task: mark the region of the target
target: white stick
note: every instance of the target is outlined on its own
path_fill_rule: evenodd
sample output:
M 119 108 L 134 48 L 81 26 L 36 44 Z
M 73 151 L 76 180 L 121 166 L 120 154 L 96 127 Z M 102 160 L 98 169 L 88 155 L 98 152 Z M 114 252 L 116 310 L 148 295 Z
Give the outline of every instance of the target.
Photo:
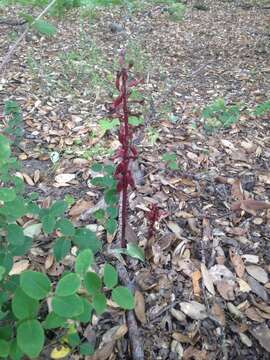
M 9 61 L 11 57 L 20 43 L 26 35 L 29 29 L 30 25 L 28 25 L 24 31 L 15 42 L 11 47 L 6 55 L 3 60 L 0 66 L 0 74 L 4 69 L 4 68 Z M 35 19 L 31 24 L 31 25 L 33 24 L 40 19 L 43 15 L 47 13 L 47 12 L 51 7 L 57 0 L 52 0 L 47 6 Z

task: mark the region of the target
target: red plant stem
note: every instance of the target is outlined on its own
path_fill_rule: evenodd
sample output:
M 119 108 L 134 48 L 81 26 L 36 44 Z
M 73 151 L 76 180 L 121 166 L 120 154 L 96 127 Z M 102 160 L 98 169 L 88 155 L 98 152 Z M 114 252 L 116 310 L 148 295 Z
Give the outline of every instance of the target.
M 128 77 L 126 69 L 122 69 L 122 81 L 123 103 L 123 114 L 124 130 L 123 153 L 123 162 L 124 166 L 123 173 L 123 180 L 122 203 L 122 212 L 121 216 L 122 218 L 121 241 L 121 246 L 123 249 L 126 245 L 126 236 L 125 238 L 126 230 L 127 209 L 128 203 L 128 191 L 127 193 L 128 185 L 128 181 L 127 177 L 129 165 L 129 132 L 128 117 L 127 92 L 127 79 Z

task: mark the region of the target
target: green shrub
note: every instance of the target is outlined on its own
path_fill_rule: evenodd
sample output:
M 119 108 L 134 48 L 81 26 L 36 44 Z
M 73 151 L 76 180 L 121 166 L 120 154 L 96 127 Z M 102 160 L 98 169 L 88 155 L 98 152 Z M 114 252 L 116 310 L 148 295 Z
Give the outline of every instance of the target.
M 85 355 L 94 354 L 93 344 L 87 342 L 83 335 L 83 326 L 91 321 L 93 312 L 100 316 L 105 310 L 108 295 L 123 309 L 131 309 L 135 306 L 133 296 L 128 289 L 118 285 L 118 278 L 116 270 L 109 264 L 105 264 L 103 272 L 94 272 L 91 267 L 94 263 L 94 256 L 101 248 L 101 244 L 94 233 L 86 228 L 77 228 L 64 216 L 69 205 L 64 201 L 56 201 L 48 208 L 41 208 L 37 203 L 37 194 L 25 195 L 23 181 L 14 174 L 19 167 L 17 159 L 12 156 L 10 142 L 4 135 L 0 134 L 0 234 L 1 238 L 0 257 L 0 357 L 16 360 L 26 357 L 35 358 L 42 352 L 45 342 L 49 342 L 51 338 L 51 329 L 59 329 L 63 335 L 60 339 L 54 339 L 56 346 L 62 343 L 64 338 L 65 345 L 63 351 Z M 33 245 L 33 238 L 45 237 L 56 238 L 56 232 L 61 235 L 54 240 L 53 251 L 56 261 L 60 261 L 70 253 L 71 246 L 77 246 L 77 252 L 74 269 L 67 269 L 57 281 L 52 281 L 45 273 L 29 269 L 17 275 L 10 273 L 13 266 L 14 257 L 26 255 Z M 25 218 L 33 220 L 30 226 L 22 227 Z M 112 220 L 116 213 L 111 208 L 110 213 Z M 19 110 L 10 104 L 6 108 Z M 107 198 L 111 199 L 112 194 L 107 194 Z M 47 299 L 52 305 L 48 307 Z
M 202 114 L 204 125 L 205 130 L 210 133 L 223 128 L 229 128 L 233 124 L 237 122 L 240 116 L 240 110 L 238 105 L 234 105 L 228 106 L 225 103 L 224 99 L 219 98 L 209 105 L 204 108 Z

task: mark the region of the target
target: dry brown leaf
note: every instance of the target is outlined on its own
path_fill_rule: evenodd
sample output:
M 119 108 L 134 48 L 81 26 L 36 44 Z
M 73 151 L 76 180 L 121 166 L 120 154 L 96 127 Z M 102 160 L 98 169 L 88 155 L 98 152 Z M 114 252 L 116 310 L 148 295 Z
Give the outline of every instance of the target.
M 231 193 L 232 197 L 236 200 L 241 201 L 244 199 L 244 195 L 243 190 L 241 183 L 241 181 L 238 177 L 238 179 L 236 179 L 232 185 L 231 189 Z
M 33 180 L 28 174 L 24 173 L 22 173 L 24 179 L 26 183 L 30 186 L 34 186 L 35 184 Z
M 236 254 L 236 252 L 234 248 L 230 248 L 229 251 L 229 253 L 230 259 L 232 263 L 236 273 L 239 278 L 241 278 L 243 277 L 245 272 L 245 268 L 244 263 L 240 255 Z
M 201 266 L 201 271 L 204 284 L 207 290 L 213 295 L 215 295 L 215 291 L 213 283 L 213 280 L 210 274 L 209 273 L 208 269 L 206 268 L 205 264 L 202 263 Z
M 208 315 L 207 314 L 205 305 L 202 304 L 195 301 L 191 301 L 189 302 L 181 302 L 180 305 L 181 311 L 182 311 L 188 316 L 194 320 L 202 320 L 206 318 L 207 318 Z
M 259 210 L 270 209 L 270 203 L 264 202 L 266 201 L 262 201 L 256 200 L 249 199 L 245 200 L 239 201 L 232 203 L 231 207 L 232 211 L 238 211 L 243 210 L 255 216 L 257 211 Z
M 201 273 L 198 269 L 197 271 L 193 272 L 192 275 L 192 279 L 193 289 L 194 297 L 196 298 L 200 298 L 201 290 L 200 285 Z
M 185 350 L 183 356 L 183 360 L 206 360 L 209 358 L 208 354 L 206 350 L 200 350 L 192 346 L 190 346 L 186 349 Z
M 51 254 L 50 254 L 46 257 L 45 264 L 45 269 L 48 270 L 53 265 L 54 261 L 54 256 Z
M 211 313 L 219 322 L 223 327 L 225 324 L 225 313 L 223 309 L 216 303 L 214 303 L 211 309 Z
M 250 292 L 251 290 L 251 288 L 247 282 L 240 278 L 235 279 L 237 280 L 239 287 L 239 291 L 242 292 Z
M 268 282 L 268 275 L 266 271 L 262 268 L 257 265 L 248 265 L 247 267 L 246 265 L 246 270 L 249 275 L 250 275 L 255 279 L 261 283 L 264 284 Z
M 106 331 L 106 332 L 102 337 L 102 342 L 105 343 L 110 343 L 112 340 L 115 341 L 119 340 L 121 338 L 127 333 L 128 329 L 126 324 L 121 324 L 123 325 L 119 325 L 112 327 Z
M 252 277 L 250 276 L 248 276 L 248 284 L 250 285 L 252 292 L 256 294 L 257 296 L 261 297 L 264 301 L 268 301 L 268 296 L 267 292 L 263 286 L 257 281 Z
M 245 314 L 250 320 L 255 321 L 260 323 L 265 321 L 264 320 L 260 315 L 256 308 L 254 307 L 248 307 L 250 308 L 246 309 Z
M 143 294 L 138 290 L 136 290 L 135 293 L 135 309 L 134 307 L 135 314 L 138 320 L 143 324 L 144 324 L 148 321 L 146 320 L 145 307 L 145 303 Z
M 167 225 L 170 230 L 175 234 L 178 239 L 182 239 L 183 229 L 181 229 L 179 225 L 175 222 L 169 221 Z
M 12 267 L 12 268 L 9 273 L 9 276 L 15 275 L 19 275 L 20 274 L 28 268 L 30 263 L 29 260 L 22 260 L 15 262 Z
M 116 341 L 112 341 L 106 344 L 96 351 L 94 355 L 90 356 L 86 356 L 85 359 L 86 360 L 107 360 L 113 351 L 114 346 L 115 342 Z
M 260 324 L 262 325 L 257 326 L 252 329 L 249 330 L 253 336 L 257 339 L 263 348 L 269 352 L 270 352 L 270 331 L 269 327 L 265 324 Z
M 76 175 L 71 173 L 63 173 L 55 176 L 55 181 L 60 184 L 64 184 L 68 183 L 73 180 L 75 179 Z
M 87 201 L 83 199 L 80 199 L 72 206 L 69 212 L 69 214 L 71 217 L 75 217 L 79 216 L 85 211 L 90 208 L 92 204 L 91 203 L 90 201 Z
M 235 298 L 234 290 L 234 286 L 231 282 L 224 280 L 220 280 L 219 282 L 218 280 L 215 284 L 219 293 L 225 300 L 229 301 L 233 301 Z

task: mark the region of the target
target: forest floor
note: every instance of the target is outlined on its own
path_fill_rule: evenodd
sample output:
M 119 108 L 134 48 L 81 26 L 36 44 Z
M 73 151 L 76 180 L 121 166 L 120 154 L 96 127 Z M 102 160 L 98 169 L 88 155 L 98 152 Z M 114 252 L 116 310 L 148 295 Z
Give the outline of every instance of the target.
M 58 35 L 47 38 L 30 31 L 12 59 L 0 81 L 0 109 L 2 113 L 5 99 L 15 99 L 22 107 L 24 123 L 24 135 L 20 145 L 19 157 L 24 165 L 21 171 L 28 191 L 37 191 L 43 201 L 73 195 L 75 202 L 69 214 L 75 225 L 88 224 L 99 233 L 104 245 L 104 255 L 115 239 L 107 235 L 91 215 L 85 219 L 83 214 L 98 203 L 102 195 L 100 191 L 90 183 L 92 172 L 88 169 L 92 163 L 110 159 L 119 144 L 116 129 L 104 132 L 98 122 L 106 116 L 106 107 L 115 95 L 114 80 L 118 65 L 119 48 L 126 48 L 128 56 L 134 62 L 133 75 L 145 79 L 133 97 L 146 99 L 142 108 L 144 124 L 136 132 L 134 141 L 139 152 L 139 159 L 136 168 L 136 190 L 130 192 L 130 205 L 128 237 L 146 249 L 147 262 L 132 261 L 128 272 L 135 280 L 145 311 L 139 306 L 139 328 L 143 341 L 145 359 L 194 359 L 198 360 L 221 359 L 270 359 L 270 281 L 270 126 L 269 115 L 255 116 L 251 111 L 257 105 L 270 99 L 270 7 L 257 5 L 247 6 L 247 2 L 206 0 L 203 7 L 197 6 L 199 1 L 187 1 L 186 12 L 182 21 L 172 21 L 165 6 L 150 5 L 146 8 L 132 11 L 125 8 L 113 7 L 78 14 L 80 10 L 71 11 L 61 20 L 49 19 L 58 26 Z M 213 129 L 211 124 L 202 118 L 202 109 L 218 98 L 224 98 L 228 105 L 236 104 L 240 112 L 239 120 L 226 129 Z M 145 217 L 148 206 L 155 202 L 166 214 L 159 222 L 154 238 L 147 242 L 147 223 Z M 29 257 L 31 267 L 45 269 L 46 260 L 51 252 L 50 242 L 35 244 Z M 123 320 L 123 313 L 112 308 L 94 326 L 99 337 Z M 23 29 L 1 24 L 0 61 Z M 127 339 L 123 338 L 114 342 L 100 359 L 126 359 Z M 12 18 L 21 10 L 18 6 L 0 9 L 1 17 Z M 53 276 L 64 271 L 65 264 L 52 265 L 44 271 Z M 163 154 L 171 154 L 179 169 L 171 169 Z

